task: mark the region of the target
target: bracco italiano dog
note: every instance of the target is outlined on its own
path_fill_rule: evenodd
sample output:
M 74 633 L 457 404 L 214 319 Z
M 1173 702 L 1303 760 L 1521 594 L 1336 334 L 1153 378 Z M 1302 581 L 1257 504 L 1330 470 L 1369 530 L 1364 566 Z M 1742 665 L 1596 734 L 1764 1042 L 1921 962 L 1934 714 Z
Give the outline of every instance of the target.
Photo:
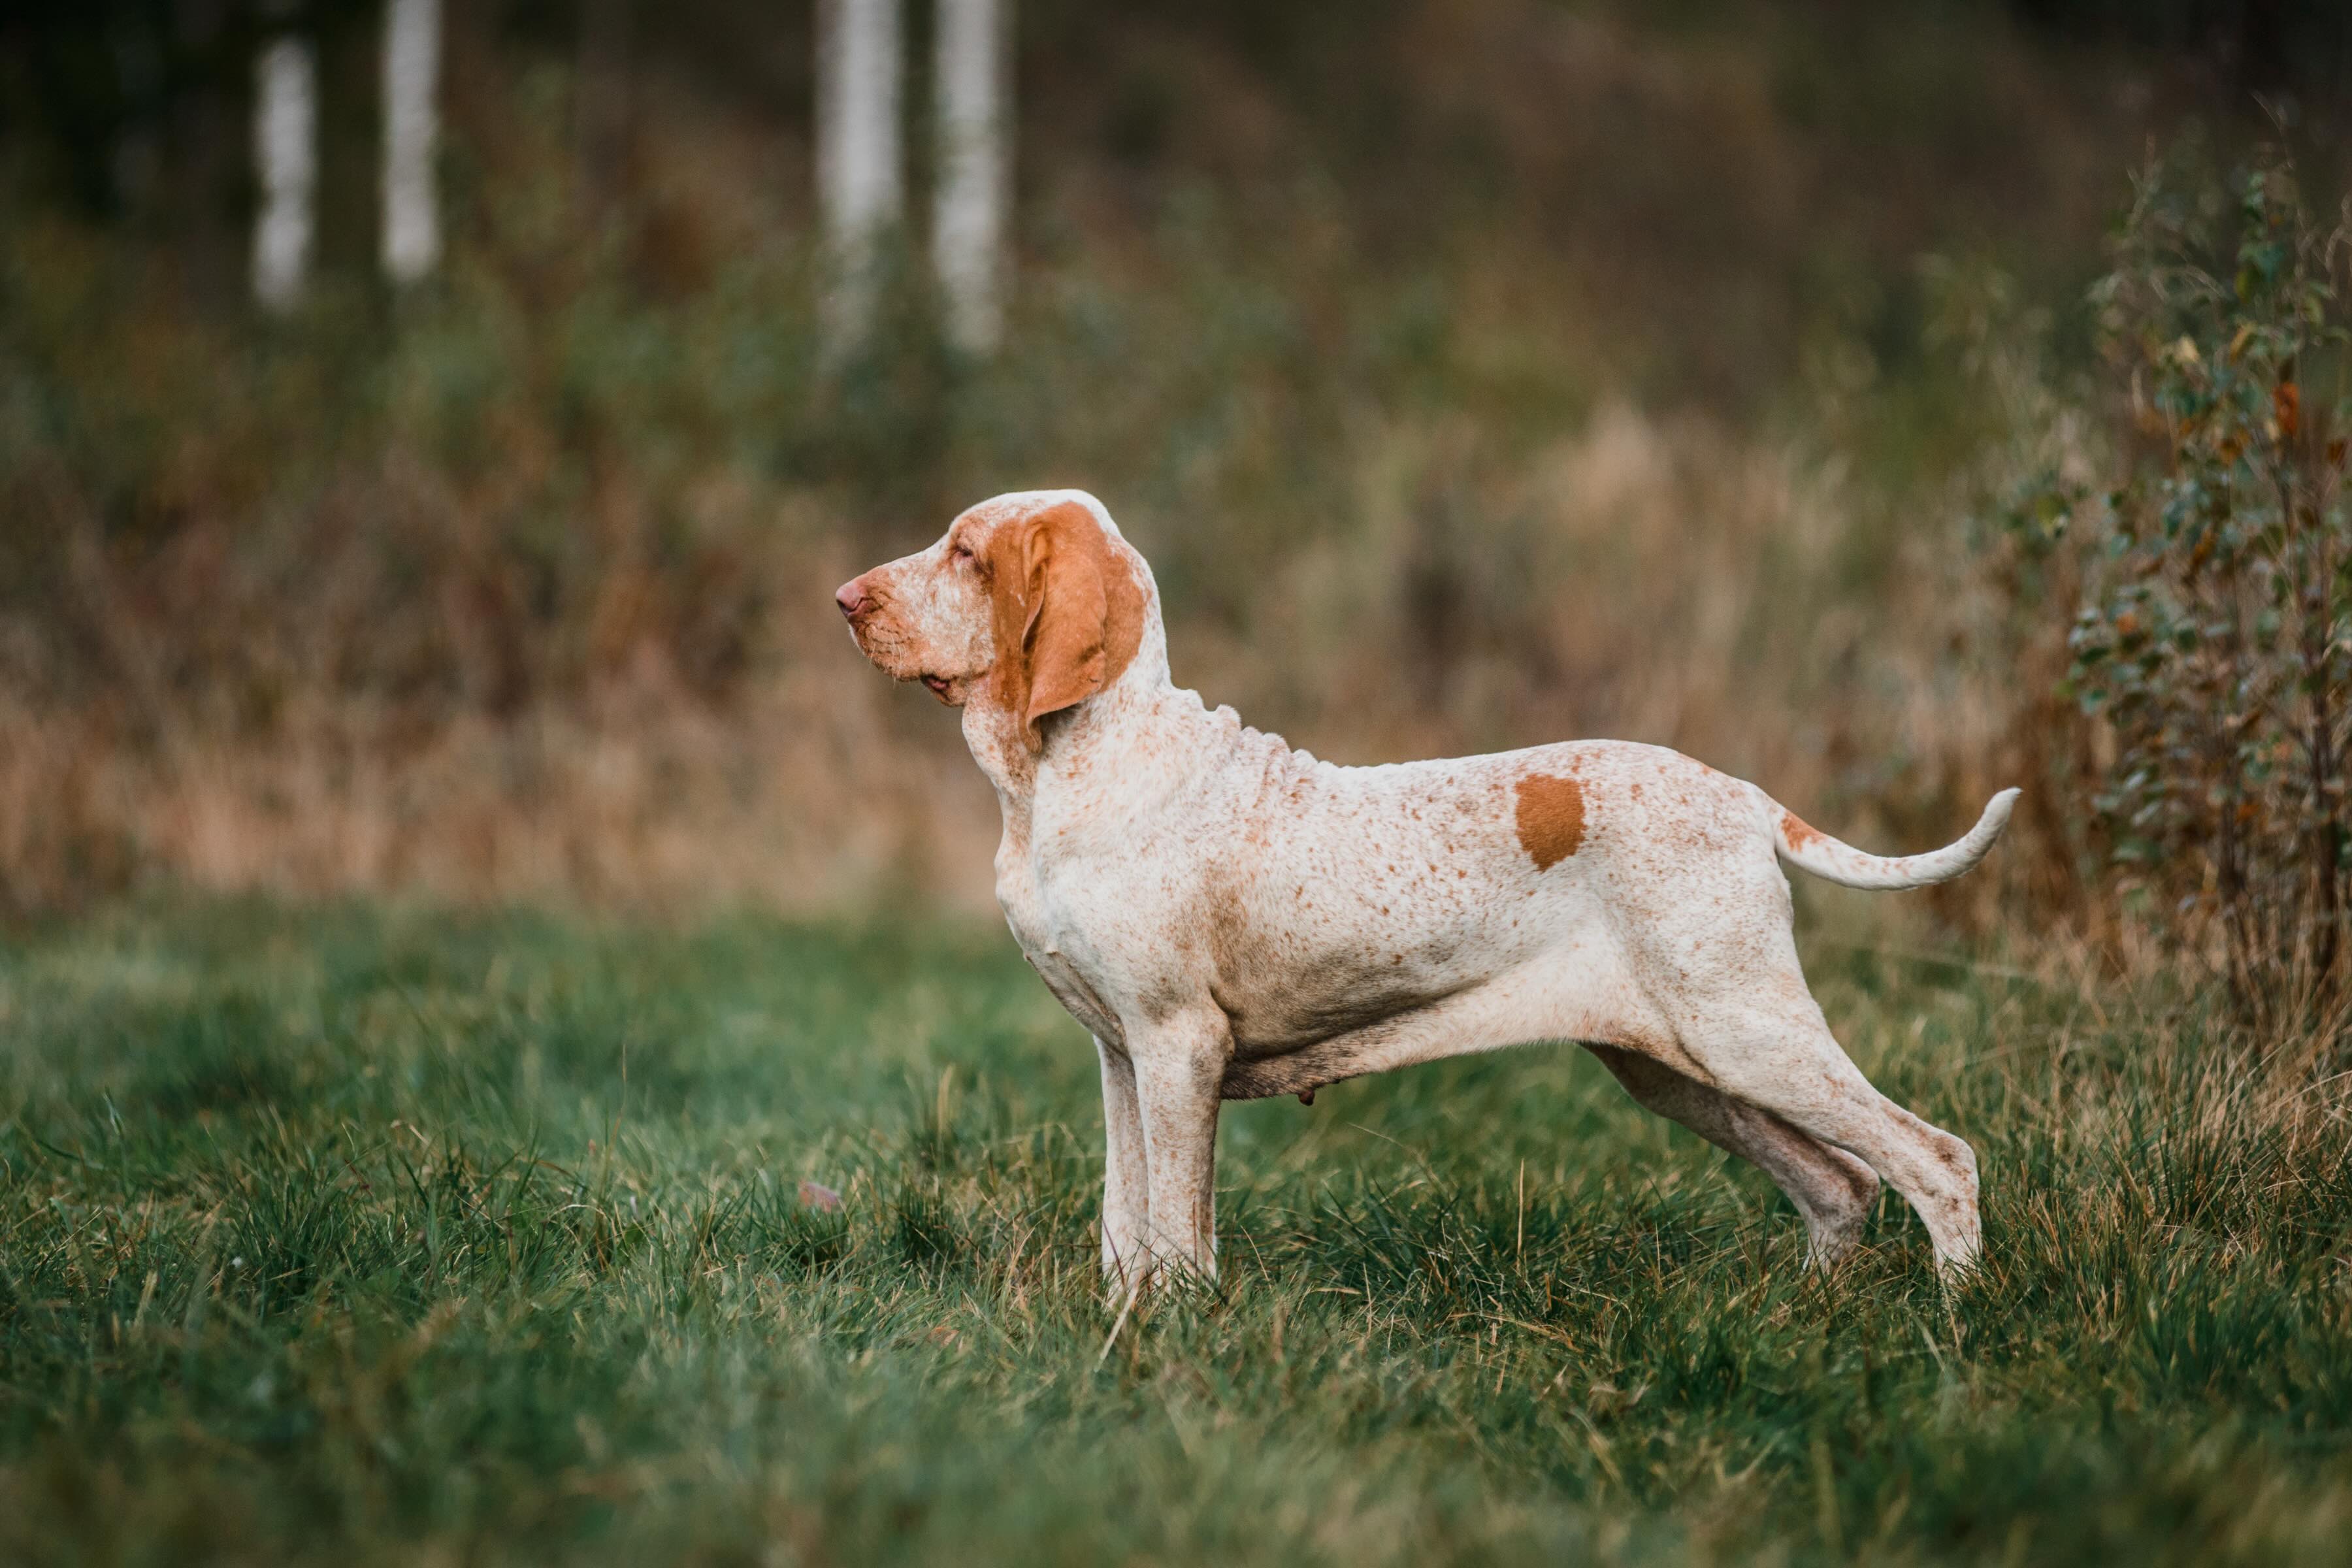
M 858 647 L 878 668 L 962 709 L 962 732 L 1003 805 L 996 889 L 1014 938 L 1055 998 L 1096 1037 L 1108 1141 L 1100 1242 L 1107 1278 L 1133 1286 L 1170 1268 L 1214 1275 L 1213 1157 L 1220 1101 L 1313 1091 L 1357 1075 L 1523 1042 L 1576 1041 L 1591 1049 L 1640 1103 L 1763 1168 L 1804 1216 L 1812 1258 L 1826 1264 L 1851 1247 L 1884 1179 L 1917 1210 L 1948 1271 L 1979 1251 L 1977 1163 L 1969 1145 L 1879 1095 L 1838 1045 L 1801 976 L 1781 861 L 1849 888 L 1906 889 L 1959 876 L 1989 852 L 2018 792 L 1999 794 L 1964 839 L 1933 853 L 1892 859 L 1866 854 L 1811 828 L 1754 786 L 1657 746 L 1590 740 L 1465 759 L 1347 768 L 1318 761 L 1171 684 L 1160 601 L 1150 568 L 1091 495 L 1046 490 L 1003 495 L 966 510 L 932 547 L 865 573 L 836 592 Z

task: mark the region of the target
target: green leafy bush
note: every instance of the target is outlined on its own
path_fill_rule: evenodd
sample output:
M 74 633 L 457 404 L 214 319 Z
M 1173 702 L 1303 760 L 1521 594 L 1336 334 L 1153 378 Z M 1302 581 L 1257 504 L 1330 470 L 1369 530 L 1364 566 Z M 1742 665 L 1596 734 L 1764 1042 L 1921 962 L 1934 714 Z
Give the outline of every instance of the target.
M 2151 898 L 2177 933 L 2210 946 L 2247 1003 L 2333 988 L 2344 939 L 2347 863 L 2343 781 L 2352 621 L 2352 515 L 2343 488 L 2348 413 L 2342 373 L 2348 330 L 2341 280 L 2352 225 L 2315 219 L 2283 154 L 2223 184 L 2186 154 L 2155 164 L 2140 178 L 2116 244 L 2115 269 L 2093 290 L 2109 362 L 2127 390 L 2137 437 L 2123 482 L 2103 495 L 2048 491 L 2021 519 L 2075 528 L 2085 581 L 2071 637 L 2067 688 L 2093 725 L 2097 825 L 2129 888 Z

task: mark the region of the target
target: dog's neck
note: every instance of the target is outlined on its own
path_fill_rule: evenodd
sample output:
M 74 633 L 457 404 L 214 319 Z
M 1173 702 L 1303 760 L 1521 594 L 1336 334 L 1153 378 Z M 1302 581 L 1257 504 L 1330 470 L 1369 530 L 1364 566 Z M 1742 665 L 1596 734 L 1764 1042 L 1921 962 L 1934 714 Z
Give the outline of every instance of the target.
M 1038 722 L 1041 744 L 1032 746 L 1019 713 L 983 690 L 964 706 L 961 728 L 973 756 L 996 790 L 1003 817 L 1006 847 L 1025 850 L 1040 809 L 1058 816 L 1066 806 L 1083 811 L 1090 796 L 1109 801 L 1181 773 L 1183 761 L 1213 739 L 1213 721 L 1195 693 L 1177 688 L 1171 678 L 1165 637 L 1155 595 L 1138 651 L 1127 668 L 1104 690 Z

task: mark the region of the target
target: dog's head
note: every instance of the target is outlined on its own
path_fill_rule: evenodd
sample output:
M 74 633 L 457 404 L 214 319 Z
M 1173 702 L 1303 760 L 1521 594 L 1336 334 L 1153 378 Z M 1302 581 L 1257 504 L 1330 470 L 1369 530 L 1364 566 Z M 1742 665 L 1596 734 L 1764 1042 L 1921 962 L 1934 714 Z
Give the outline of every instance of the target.
M 919 680 L 951 707 L 981 701 L 1013 715 L 1030 747 L 1040 745 L 1038 721 L 1092 697 L 1115 681 L 1133 659 L 1145 630 L 1148 575 L 1093 498 L 1068 490 L 1003 495 L 965 510 L 933 546 L 873 569 L 845 584 L 835 595 L 861 651 L 879 668 L 898 680 Z

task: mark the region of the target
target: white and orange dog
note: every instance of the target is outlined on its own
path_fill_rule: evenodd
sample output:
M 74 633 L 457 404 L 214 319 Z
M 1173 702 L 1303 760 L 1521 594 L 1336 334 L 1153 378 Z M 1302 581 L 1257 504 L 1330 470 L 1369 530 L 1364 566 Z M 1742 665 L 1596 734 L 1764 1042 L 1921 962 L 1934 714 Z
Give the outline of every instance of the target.
M 1917 1210 L 1947 1271 L 1969 1265 L 1979 1251 L 1977 1164 L 1969 1145 L 1879 1095 L 1833 1038 L 1800 969 L 1782 860 L 1846 887 L 1905 889 L 1961 875 L 1989 852 L 2017 794 L 2001 792 L 1958 844 L 1915 858 L 1875 858 L 1813 830 L 1755 786 L 1654 745 L 1582 741 L 1466 759 L 1347 768 L 1318 761 L 1171 684 L 1159 595 L 1150 569 L 1091 495 L 1045 490 L 1002 496 L 970 509 L 930 548 L 865 573 L 836 593 L 859 647 L 877 668 L 963 709 L 962 731 L 1003 805 L 996 889 L 1013 936 L 1056 999 L 1096 1037 L 1108 1145 L 1100 1239 L 1107 1278 L 1132 1286 L 1171 1268 L 1214 1274 L 1213 1156 L 1221 1100 L 1288 1094 L 1408 1064 L 1538 1040 L 1584 1043 L 1643 1105 L 1763 1168 L 1804 1216 L 1813 1259 L 1829 1263 L 1853 1245 L 1884 1178 Z

